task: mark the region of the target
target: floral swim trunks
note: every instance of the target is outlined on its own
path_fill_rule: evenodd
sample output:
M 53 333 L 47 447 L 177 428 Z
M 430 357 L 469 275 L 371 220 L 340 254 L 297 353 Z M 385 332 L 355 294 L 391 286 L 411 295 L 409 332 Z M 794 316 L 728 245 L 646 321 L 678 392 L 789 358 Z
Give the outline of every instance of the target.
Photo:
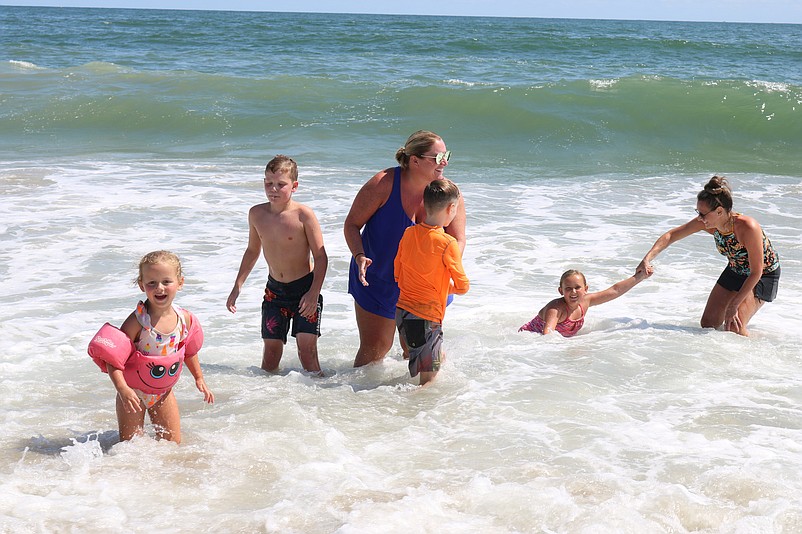
M 287 335 L 291 327 L 291 336 L 296 337 L 298 333 L 307 333 L 320 336 L 320 319 L 323 307 L 322 295 L 318 296 L 317 312 L 311 321 L 299 313 L 299 305 L 301 297 L 308 292 L 314 279 L 313 272 L 295 281 L 285 283 L 279 282 L 271 277 L 268 278 L 262 308 L 262 315 L 261 334 L 263 339 L 278 339 L 287 342 Z

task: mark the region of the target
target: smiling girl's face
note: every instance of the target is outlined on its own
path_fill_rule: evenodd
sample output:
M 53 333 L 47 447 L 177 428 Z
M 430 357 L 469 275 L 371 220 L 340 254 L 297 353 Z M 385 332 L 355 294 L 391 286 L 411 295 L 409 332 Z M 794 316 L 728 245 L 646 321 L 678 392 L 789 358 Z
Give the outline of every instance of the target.
M 178 290 L 182 289 L 184 280 L 180 275 L 175 266 L 169 264 L 165 262 L 141 265 L 141 274 L 139 282 L 139 286 L 145 293 L 150 304 L 156 308 L 165 309 L 171 307 Z
M 569 305 L 578 303 L 581 298 L 587 293 L 588 287 L 584 278 L 581 274 L 574 274 L 567 276 L 562 280 L 559 290 L 565 300 Z

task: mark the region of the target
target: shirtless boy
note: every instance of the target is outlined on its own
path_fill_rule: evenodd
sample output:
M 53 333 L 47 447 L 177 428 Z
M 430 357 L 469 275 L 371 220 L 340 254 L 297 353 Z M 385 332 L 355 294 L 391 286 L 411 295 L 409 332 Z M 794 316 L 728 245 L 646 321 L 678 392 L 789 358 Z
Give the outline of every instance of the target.
M 268 202 L 253 206 L 249 211 L 249 238 L 234 285 L 226 304 L 229 312 L 236 313 L 236 301 L 243 285 L 258 260 L 261 250 L 268 265 L 269 275 L 262 307 L 262 336 L 264 343 L 262 369 L 271 372 L 277 372 L 289 331 L 296 339 L 299 359 L 306 372 L 321 374 L 317 350 L 317 340 L 320 334 L 320 318 L 323 306 L 320 292 L 327 269 L 328 261 L 319 224 L 312 209 L 293 200 L 291 195 L 298 189 L 298 174 L 296 162 L 287 156 L 277 155 L 266 165 L 264 187 Z

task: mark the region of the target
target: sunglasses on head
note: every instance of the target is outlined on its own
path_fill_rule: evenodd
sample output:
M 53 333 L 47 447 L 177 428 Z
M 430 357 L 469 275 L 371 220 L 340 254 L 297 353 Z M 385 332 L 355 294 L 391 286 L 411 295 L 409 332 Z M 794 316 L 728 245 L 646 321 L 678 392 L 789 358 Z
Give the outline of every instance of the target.
M 451 151 L 444 151 L 446 152 L 441 152 L 434 155 L 421 155 L 416 157 L 434 159 L 437 165 L 441 164 L 444 161 L 448 162 L 451 155 Z

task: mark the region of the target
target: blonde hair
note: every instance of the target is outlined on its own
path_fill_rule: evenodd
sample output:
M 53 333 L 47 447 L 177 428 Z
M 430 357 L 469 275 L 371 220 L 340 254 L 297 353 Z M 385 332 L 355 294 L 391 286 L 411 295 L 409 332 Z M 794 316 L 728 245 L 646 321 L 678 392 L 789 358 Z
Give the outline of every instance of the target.
M 407 169 L 409 166 L 410 157 L 415 156 L 420 156 L 431 149 L 435 142 L 443 140 L 442 138 L 433 132 L 425 130 L 418 130 L 409 136 L 404 146 L 400 147 L 396 152 L 395 159 L 403 169 Z
M 181 280 L 184 276 L 180 260 L 176 254 L 165 250 L 161 250 L 151 252 L 142 257 L 139 263 L 138 270 L 138 275 L 134 283 L 142 283 L 143 279 L 143 267 L 163 263 L 175 268 L 177 278 Z
M 569 269 L 562 274 L 560 278 L 559 288 L 561 287 L 565 279 L 571 276 L 577 275 L 581 277 L 584 285 L 587 286 L 587 282 L 585 276 L 581 271 L 574 269 Z
M 280 153 L 268 162 L 265 169 L 265 173 L 270 172 L 274 174 L 280 174 L 287 173 L 293 182 L 298 181 L 298 174 L 297 163 L 291 158 Z

